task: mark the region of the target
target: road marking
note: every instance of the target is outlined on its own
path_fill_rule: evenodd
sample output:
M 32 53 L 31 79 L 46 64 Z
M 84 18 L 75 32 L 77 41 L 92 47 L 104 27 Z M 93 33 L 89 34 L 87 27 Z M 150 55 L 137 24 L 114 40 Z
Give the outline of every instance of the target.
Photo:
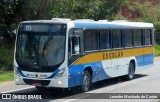
M 87 95 L 83 96 L 77 98 L 79 99 L 71 99 L 63 101 L 64 102 L 69 102 L 74 101 L 85 98 L 86 97 L 90 96 L 91 95 Z
M 24 88 L 13 90 L 2 92 L 0 92 L 1 93 L 12 93 L 12 92 L 24 90 L 34 88 L 34 86 L 32 86 L 30 87 Z

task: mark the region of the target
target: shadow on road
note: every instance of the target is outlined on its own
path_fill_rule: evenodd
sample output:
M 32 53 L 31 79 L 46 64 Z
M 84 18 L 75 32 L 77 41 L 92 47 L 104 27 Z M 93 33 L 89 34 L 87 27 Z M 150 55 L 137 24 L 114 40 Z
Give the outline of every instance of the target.
M 80 92 L 80 88 L 78 87 L 77 87 L 70 89 L 71 90 L 65 89 L 65 90 L 53 88 L 48 88 L 45 90 L 37 90 L 36 88 L 19 91 L 13 93 L 16 94 L 25 94 L 38 95 L 42 95 L 42 98 L 45 99 L 53 99 L 51 100 L 57 99 L 61 99 L 65 98 L 69 99 L 70 97 L 70 99 L 76 97 L 76 95 L 78 96 L 83 93 Z M 110 86 L 125 82 L 126 82 L 126 79 L 122 76 L 123 77 L 118 77 L 105 80 L 97 82 L 92 85 L 92 89 L 90 90 L 94 90 Z M 148 75 L 139 74 L 135 74 L 135 76 L 133 80 L 134 80 L 145 77 L 146 76 Z
M 119 77 L 108 79 L 94 83 L 92 90 L 93 90 L 105 87 L 110 86 L 121 83 L 128 81 L 130 80 L 125 80 L 127 79 L 123 76 L 122 76 L 120 77 Z M 134 79 L 132 80 L 134 80 L 145 77 L 146 76 L 148 75 L 140 74 L 135 74 Z

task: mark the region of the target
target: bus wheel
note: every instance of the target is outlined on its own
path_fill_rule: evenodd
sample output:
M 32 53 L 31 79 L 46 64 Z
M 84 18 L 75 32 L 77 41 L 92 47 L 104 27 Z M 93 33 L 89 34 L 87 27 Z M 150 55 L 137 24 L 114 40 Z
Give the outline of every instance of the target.
M 127 80 L 132 80 L 134 77 L 135 70 L 135 66 L 133 62 L 130 62 L 128 71 L 128 75 L 126 76 Z
M 84 73 L 82 81 L 81 88 L 82 92 L 85 92 L 89 90 L 91 85 L 91 75 L 87 70 L 85 71 L 84 72 Z

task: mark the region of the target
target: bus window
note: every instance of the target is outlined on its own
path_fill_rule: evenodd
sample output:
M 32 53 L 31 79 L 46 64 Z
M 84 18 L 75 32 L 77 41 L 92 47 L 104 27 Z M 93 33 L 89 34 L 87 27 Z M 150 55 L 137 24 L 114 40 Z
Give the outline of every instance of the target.
M 98 35 L 96 30 L 86 30 L 84 33 L 84 43 L 85 51 L 89 51 L 98 50 Z
M 106 49 L 110 49 L 110 44 L 111 46 L 110 41 L 110 35 L 109 30 L 100 30 L 100 41 L 99 39 L 100 43 L 100 48 L 101 50 Z
M 146 29 L 144 30 L 143 31 L 144 36 L 145 40 L 144 38 L 144 44 L 147 45 L 152 45 L 152 41 L 151 30 L 150 29 Z
M 113 31 L 112 29 L 112 36 L 113 48 L 121 48 L 122 46 L 122 41 L 121 34 L 121 30 L 114 29 Z
M 135 29 L 134 31 L 133 29 L 134 42 L 134 46 L 142 46 L 142 34 L 140 29 Z
M 133 45 L 132 41 L 133 43 L 132 39 L 133 41 L 132 34 L 132 30 L 130 29 L 126 29 L 122 31 L 124 36 L 123 35 L 124 41 L 124 47 L 132 47 Z
M 68 46 L 69 56 L 74 55 L 80 54 L 80 37 L 78 36 L 73 36 L 69 38 L 69 45 Z

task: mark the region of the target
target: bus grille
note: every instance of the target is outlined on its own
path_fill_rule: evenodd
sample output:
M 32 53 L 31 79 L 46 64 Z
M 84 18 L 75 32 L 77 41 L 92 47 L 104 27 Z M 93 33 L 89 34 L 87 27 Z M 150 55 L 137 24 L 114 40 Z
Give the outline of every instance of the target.
M 26 84 L 33 85 L 37 83 L 41 86 L 45 86 L 49 85 L 50 81 L 51 80 L 39 80 L 27 79 L 23 79 Z

